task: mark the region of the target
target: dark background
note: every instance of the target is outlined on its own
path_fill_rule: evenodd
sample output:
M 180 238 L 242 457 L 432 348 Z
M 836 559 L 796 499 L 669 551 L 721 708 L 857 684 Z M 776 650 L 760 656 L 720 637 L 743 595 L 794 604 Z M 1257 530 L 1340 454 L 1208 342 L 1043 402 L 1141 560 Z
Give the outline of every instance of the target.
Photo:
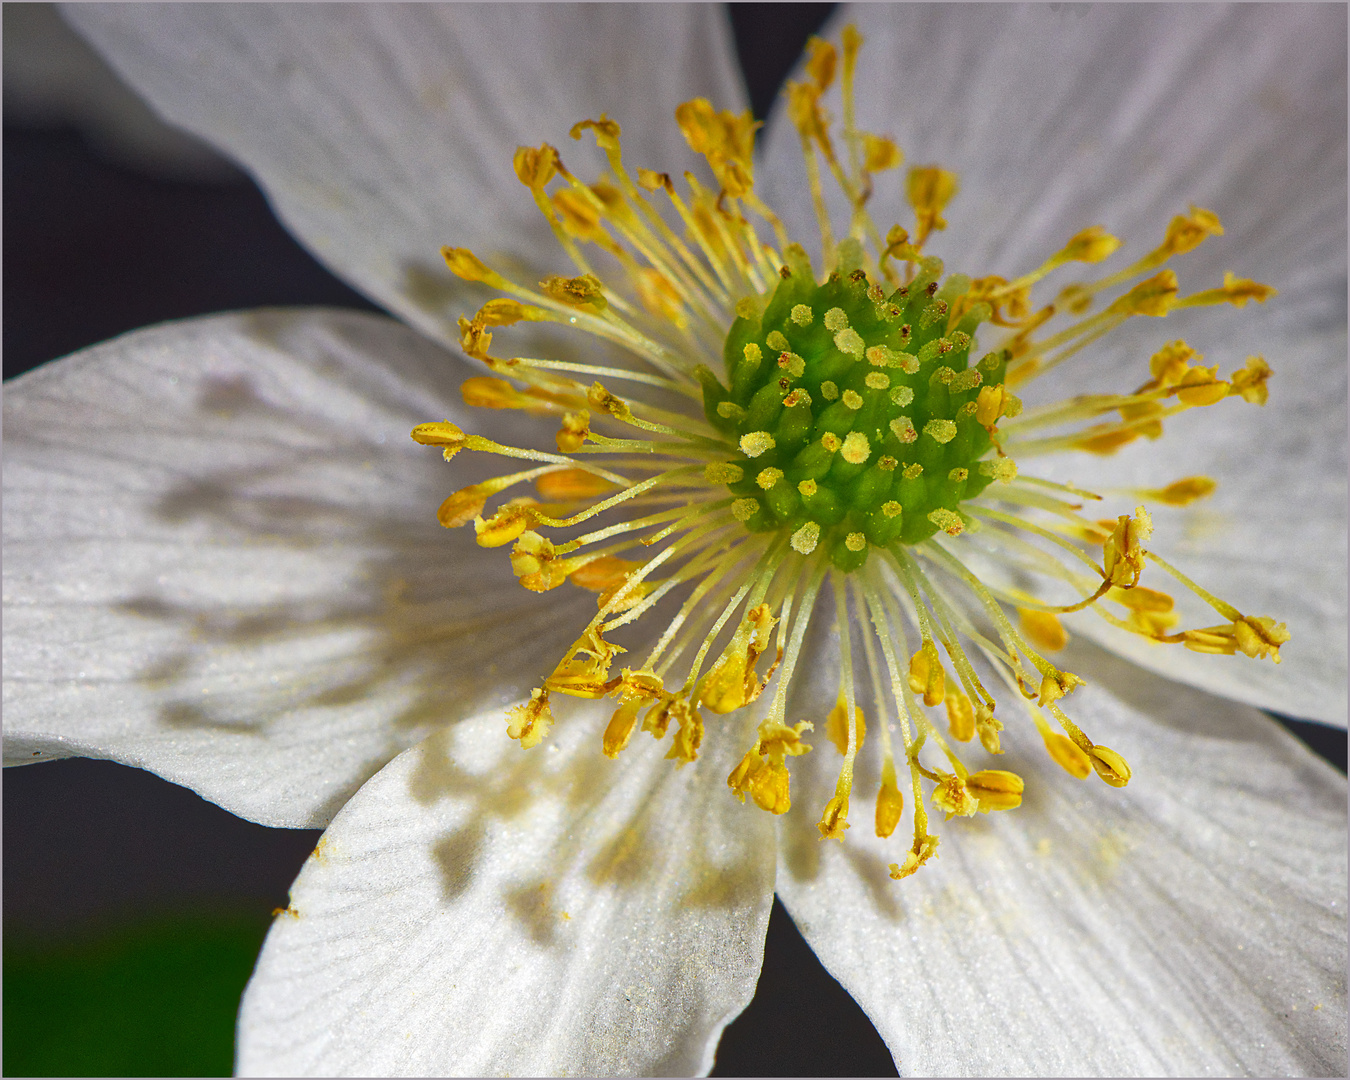
M 70 760 L 4 772 L 5 1073 L 169 1075 L 229 1070 L 235 1007 L 274 908 L 285 905 L 288 886 L 319 836 L 317 831 L 268 829 L 236 818 L 188 791 L 144 772 L 105 762 Z M 277 223 L 260 191 L 244 175 L 205 154 L 176 168 L 155 166 L 100 139 L 97 127 L 75 117 L 14 108 L 7 80 L 3 188 L 4 377 L 137 327 L 170 319 L 254 306 L 319 304 L 378 310 L 316 263 Z M 777 902 L 756 1000 L 724 1034 L 714 1075 L 895 1075 L 890 1055 L 861 1011 L 815 959 Z M 835 6 L 830 4 L 728 4 L 755 116 L 765 118 L 802 47 Z M 1319 725 L 1284 720 L 1292 731 L 1344 772 L 1346 735 Z

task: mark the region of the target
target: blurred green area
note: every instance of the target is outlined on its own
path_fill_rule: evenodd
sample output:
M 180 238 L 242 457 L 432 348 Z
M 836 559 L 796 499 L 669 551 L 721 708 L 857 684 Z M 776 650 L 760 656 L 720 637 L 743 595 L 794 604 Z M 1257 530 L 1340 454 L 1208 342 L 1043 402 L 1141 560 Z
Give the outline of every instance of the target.
M 233 1070 L 234 1026 L 239 1000 L 261 947 L 270 920 L 262 913 L 219 912 L 170 915 L 84 929 L 59 937 L 6 927 L 3 966 L 3 1071 L 6 1076 L 230 1076 Z

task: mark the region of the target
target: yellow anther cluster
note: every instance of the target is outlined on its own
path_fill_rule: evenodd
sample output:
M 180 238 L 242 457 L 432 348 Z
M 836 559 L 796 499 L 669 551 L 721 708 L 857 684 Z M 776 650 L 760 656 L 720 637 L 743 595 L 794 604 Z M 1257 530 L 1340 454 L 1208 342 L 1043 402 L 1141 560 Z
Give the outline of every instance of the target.
M 813 724 L 803 721 L 791 727 L 768 719 L 760 725 L 759 738 L 728 777 L 727 784 L 743 804 L 747 793 L 760 808 L 775 814 L 782 814 L 790 809 L 790 778 L 784 759 L 790 756 L 799 756 L 811 750 L 811 746 L 802 740 L 802 734 L 813 729 Z

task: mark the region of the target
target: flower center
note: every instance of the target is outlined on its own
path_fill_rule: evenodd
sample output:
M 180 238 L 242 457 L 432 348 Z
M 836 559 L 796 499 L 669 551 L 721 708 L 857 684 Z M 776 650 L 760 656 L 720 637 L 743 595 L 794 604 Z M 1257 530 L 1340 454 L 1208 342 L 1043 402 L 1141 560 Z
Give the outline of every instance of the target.
M 998 475 L 1012 469 L 1011 461 L 980 461 L 991 448 L 992 424 L 1013 400 L 1002 388 L 1008 353 L 993 351 L 971 365 L 972 334 L 990 307 L 960 307 L 970 280 L 954 275 L 939 289 L 940 260 L 924 259 L 914 280 L 889 292 L 868 278 L 856 244 L 843 244 L 836 270 L 819 286 L 804 251 L 789 247 L 784 274 L 768 297 L 754 296 L 739 306 L 724 348 L 726 383 L 700 369 L 706 418 L 737 445 L 741 454 L 726 463 L 727 488 L 738 497 L 732 511 L 751 532 L 787 529 L 794 550 L 807 555 L 821 545 L 836 569 L 853 572 L 866 562 L 870 546 L 915 545 L 941 529 L 954 536 L 964 528 L 957 504 L 980 493 Z

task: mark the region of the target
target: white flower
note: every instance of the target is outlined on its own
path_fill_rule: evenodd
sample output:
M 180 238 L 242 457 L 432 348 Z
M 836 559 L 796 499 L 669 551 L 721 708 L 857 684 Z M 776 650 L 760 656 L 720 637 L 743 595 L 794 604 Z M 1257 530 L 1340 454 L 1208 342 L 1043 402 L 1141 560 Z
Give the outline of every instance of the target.
M 1128 789 L 1080 784 L 1008 737 L 1028 794 L 1017 811 L 955 823 L 939 858 L 899 884 L 888 879 L 896 845 L 866 836 L 821 845 L 812 815 L 769 816 L 734 802 L 723 785 L 743 748 L 738 732 L 713 732 L 694 766 L 676 771 L 645 738 L 612 763 L 596 752 L 607 708 L 579 707 L 527 753 L 503 737 L 502 715 L 566 649 L 594 610 L 588 595 L 523 593 L 504 560 L 441 531 L 431 515 L 449 485 L 447 467 L 405 438 L 419 421 L 455 417 L 462 362 L 418 334 L 379 318 L 330 312 L 266 312 L 201 319 L 130 334 L 12 383 L 5 401 L 5 762 L 87 754 L 146 767 L 266 825 L 331 825 L 272 931 L 240 1013 L 241 1072 L 594 1074 L 707 1070 L 721 1029 L 751 998 L 775 889 L 824 963 L 867 1010 L 906 1073 L 1335 1073 L 1344 1068 L 1345 783 L 1252 705 L 1345 724 L 1344 9 L 862 8 L 853 14 L 870 43 L 858 121 L 963 177 L 937 249 L 953 268 L 1014 276 L 1095 220 L 1141 245 L 1188 201 L 1216 209 L 1228 232 L 1177 262 L 1187 280 L 1210 282 L 1229 269 L 1278 284 L 1280 303 L 1236 317 L 1174 317 L 1226 363 L 1262 350 L 1278 371 L 1265 410 L 1194 410 L 1169 438 L 1073 466 L 1087 487 L 1135 486 L 1198 471 L 1221 481 L 1207 512 L 1159 516 L 1156 547 L 1245 611 L 1278 614 L 1294 635 L 1279 666 L 1101 637 L 1138 667 L 1081 640 L 1071 643 L 1075 715 L 1131 761 Z M 70 17 L 165 116 L 211 138 L 255 172 L 290 227 L 334 268 L 428 336 L 449 342 L 465 302 L 433 260 L 443 242 L 540 274 L 558 271 L 553 241 L 511 173 L 510 155 L 607 111 L 624 125 L 626 159 L 677 174 L 686 163 L 669 113 L 687 97 L 739 101 L 725 24 L 711 7 L 152 7 L 79 7 Z M 794 235 L 811 235 L 794 131 L 770 129 L 758 175 Z M 1090 388 L 1158 347 L 1131 327 L 1067 368 L 1056 394 Z M 796 759 L 794 801 L 823 805 L 834 767 L 820 752 Z M 883 173 L 873 205 L 902 203 Z

